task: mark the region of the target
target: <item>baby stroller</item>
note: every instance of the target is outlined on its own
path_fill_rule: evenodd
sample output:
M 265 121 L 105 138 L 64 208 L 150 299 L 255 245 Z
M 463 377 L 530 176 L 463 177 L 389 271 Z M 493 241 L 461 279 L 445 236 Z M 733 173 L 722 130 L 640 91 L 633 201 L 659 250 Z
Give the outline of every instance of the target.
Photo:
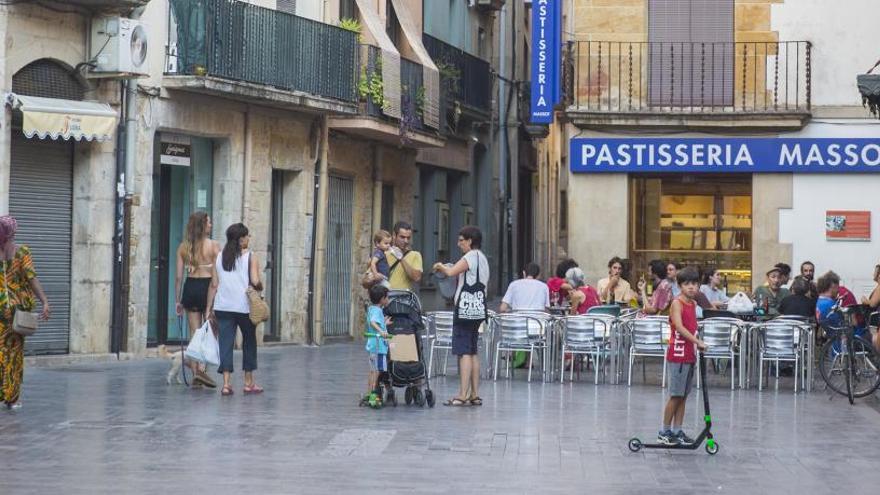
M 408 291 L 391 290 L 388 295 L 389 303 L 384 310 L 385 315 L 391 317 L 392 322 L 388 327 L 388 332 L 392 337 L 389 342 L 389 364 L 388 371 L 380 375 L 380 380 L 386 387 L 386 404 L 397 405 L 394 387 L 405 387 L 405 403 L 409 405 L 414 403 L 422 408 L 426 403 L 430 408 L 435 406 L 435 398 L 430 388 L 422 347 L 422 336 L 426 329 L 423 321 L 420 301 L 416 295 Z

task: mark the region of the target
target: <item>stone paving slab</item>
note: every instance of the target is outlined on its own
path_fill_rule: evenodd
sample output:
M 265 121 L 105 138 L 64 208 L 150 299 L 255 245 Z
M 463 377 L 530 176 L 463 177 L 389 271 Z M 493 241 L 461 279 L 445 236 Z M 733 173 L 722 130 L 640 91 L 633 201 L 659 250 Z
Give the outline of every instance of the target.
M 27 369 L 22 410 L 0 413 L 0 494 L 69 494 L 199 492 L 214 494 L 337 493 L 706 493 L 843 494 L 875 493 L 880 481 L 880 400 L 870 397 L 851 407 L 842 396 L 832 398 L 819 387 L 812 394 L 793 394 L 786 380 L 770 390 L 729 390 L 725 377 L 712 377 L 710 390 L 719 454 L 711 458 L 703 450 L 628 452 L 626 441 L 636 434 L 649 441 L 656 432 L 665 395 L 655 382 L 631 386 L 593 385 L 590 372 L 579 383 L 526 383 L 522 372 L 515 379 L 483 383 L 484 407 L 444 408 L 439 402 L 455 393 L 457 376 L 432 380 L 439 403 L 435 409 L 400 406 L 377 411 L 356 407 L 364 385 L 365 356 L 359 344 L 338 344 L 319 348 L 287 347 L 260 349 L 258 378 L 267 391 L 262 396 L 244 396 L 239 383 L 234 397 L 221 397 L 218 392 L 164 384 L 168 362 L 160 359 Z M 690 400 L 686 422 L 694 435 L 701 419 L 699 400 Z

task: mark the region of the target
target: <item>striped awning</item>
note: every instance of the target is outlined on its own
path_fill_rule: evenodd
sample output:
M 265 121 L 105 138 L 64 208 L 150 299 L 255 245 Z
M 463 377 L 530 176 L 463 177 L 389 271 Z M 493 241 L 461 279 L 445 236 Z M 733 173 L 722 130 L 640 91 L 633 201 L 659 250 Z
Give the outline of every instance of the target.
M 22 111 L 23 117 L 22 131 L 28 138 L 53 139 L 97 141 L 106 141 L 113 138 L 117 122 L 117 112 L 106 103 L 27 96 L 10 94 L 8 100 L 14 109 Z

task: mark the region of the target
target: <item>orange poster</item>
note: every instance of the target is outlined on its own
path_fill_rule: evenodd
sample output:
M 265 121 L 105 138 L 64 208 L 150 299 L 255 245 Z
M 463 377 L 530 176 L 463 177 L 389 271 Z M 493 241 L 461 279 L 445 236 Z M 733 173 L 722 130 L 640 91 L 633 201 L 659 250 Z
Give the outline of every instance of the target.
M 826 240 L 846 240 L 869 241 L 871 237 L 870 216 L 870 211 L 852 211 L 828 210 L 826 213 L 825 225 L 826 235 Z

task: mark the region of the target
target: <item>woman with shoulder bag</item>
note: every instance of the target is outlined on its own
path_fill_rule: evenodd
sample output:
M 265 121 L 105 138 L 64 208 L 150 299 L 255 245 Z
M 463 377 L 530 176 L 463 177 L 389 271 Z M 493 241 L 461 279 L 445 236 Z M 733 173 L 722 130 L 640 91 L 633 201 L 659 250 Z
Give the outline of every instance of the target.
M 482 235 L 480 229 L 474 226 L 465 226 L 459 231 L 458 246 L 463 254 L 462 258 L 450 268 L 438 262 L 433 267 L 433 271 L 442 273 L 448 277 L 458 276 L 453 323 L 452 353 L 459 356 L 460 389 L 458 395 L 443 404 L 450 406 L 483 405 L 479 394 L 480 365 L 478 354 L 479 327 L 487 318 L 487 303 L 486 290 L 489 280 L 489 265 L 486 257 L 481 250 Z
M 14 241 L 17 228 L 17 221 L 12 216 L 1 216 L 0 221 L 0 263 L 2 267 L 0 286 L 0 401 L 9 409 L 21 407 L 19 400 L 23 377 L 24 357 L 24 335 L 33 332 L 34 328 L 31 322 L 23 323 L 24 319 L 32 319 L 31 315 L 35 307 L 35 293 L 43 308 L 38 319 L 46 322 L 50 316 L 50 307 L 44 291 L 38 280 L 29 248 L 25 245 L 17 246 Z
M 262 393 L 263 389 L 255 383 L 253 373 L 257 368 L 257 355 L 256 326 L 250 318 L 250 304 L 248 296 L 248 288 L 258 291 L 263 291 L 256 256 L 248 249 L 250 237 L 247 227 L 240 222 L 230 226 L 226 231 L 227 241 L 221 253 L 217 256 L 214 268 L 206 306 L 208 317 L 219 331 L 220 365 L 218 371 L 223 374 L 223 384 L 221 395 L 226 396 L 233 395 L 233 390 L 230 382 L 233 369 L 233 356 L 236 328 L 240 329 L 242 334 L 242 367 L 244 371 L 244 394 Z

